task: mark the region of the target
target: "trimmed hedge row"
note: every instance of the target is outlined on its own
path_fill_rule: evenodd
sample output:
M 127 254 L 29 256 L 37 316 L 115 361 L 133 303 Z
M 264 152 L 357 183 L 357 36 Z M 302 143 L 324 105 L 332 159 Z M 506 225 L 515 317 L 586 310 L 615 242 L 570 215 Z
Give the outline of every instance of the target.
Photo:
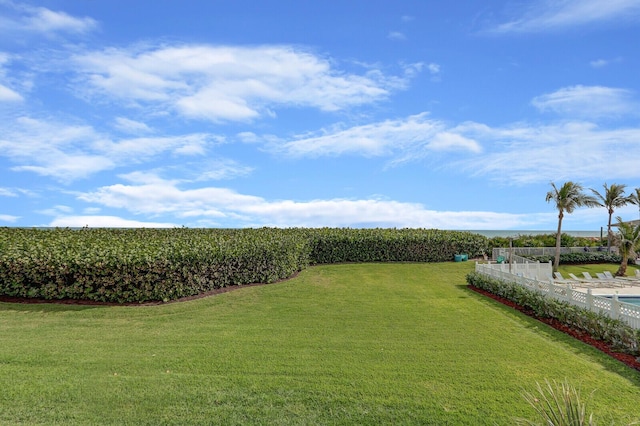
M 476 272 L 470 272 L 466 279 L 468 284 L 509 300 L 532 311 L 541 318 L 553 318 L 573 328 L 587 333 L 594 338 L 609 343 L 617 350 L 634 355 L 640 355 L 640 331 L 632 328 L 622 321 L 613 319 L 603 314 L 598 313 L 555 299 L 546 297 L 542 293 L 525 288 L 515 283 L 506 283 L 486 276 Z
M 351 262 L 439 262 L 452 260 L 455 254 L 467 254 L 471 257 L 479 256 L 487 251 L 487 238 L 480 235 L 467 232 L 411 229 L 352 229 L 324 228 L 310 230 L 311 262 L 315 264 L 325 264 Z
M 578 252 L 574 253 L 560 253 L 560 264 L 578 264 L 601 263 L 621 263 L 622 258 L 619 254 L 604 252 Z M 542 255 L 538 256 L 524 256 L 534 261 L 538 261 L 544 263 L 553 262 L 554 258 L 554 255 Z
M 271 232 L 267 230 L 198 230 L 176 229 L 169 230 L 153 229 L 120 230 L 112 229 L 84 229 L 80 230 L 58 229 L 5 229 L 0 231 L 0 294 L 10 296 L 51 299 L 74 299 L 116 302 L 166 301 L 227 286 L 261 282 L 270 283 L 290 276 L 308 265 L 308 250 L 306 245 L 293 234 Z
M 124 303 L 129 302 L 167 301 L 223 287 L 261 282 L 268 283 L 289 277 L 311 264 L 344 262 L 433 261 L 452 260 L 455 253 L 466 253 L 473 257 L 486 251 L 486 237 L 464 232 L 410 229 L 306 229 L 302 228 L 280 229 L 272 228 L 250 229 L 79 229 L 42 229 L 0 228 L 0 295 L 20 297 L 52 299 L 74 299 Z

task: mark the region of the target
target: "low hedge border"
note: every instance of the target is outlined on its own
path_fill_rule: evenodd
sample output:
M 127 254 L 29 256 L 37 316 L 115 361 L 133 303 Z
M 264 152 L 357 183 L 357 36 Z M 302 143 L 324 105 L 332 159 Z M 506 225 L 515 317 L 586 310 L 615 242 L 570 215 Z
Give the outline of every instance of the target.
M 620 264 L 622 259 L 620 255 L 614 253 L 602 252 L 587 252 L 581 253 L 566 253 L 560 255 L 560 264 L 584 264 L 609 263 Z M 541 255 L 537 256 L 523 256 L 531 260 L 543 263 L 553 262 L 554 258 L 554 255 Z
M 554 318 L 569 327 L 589 334 L 592 338 L 606 342 L 618 351 L 636 356 L 640 355 L 640 331 L 629 326 L 622 321 L 613 319 L 603 314 L 597 313 L 548 297 L 541 293 L 523 287 L 515 283 L 503 282 L 472 271 L 466 278 L 468 284 L 509 300 L 531 311 L 540 318 Z

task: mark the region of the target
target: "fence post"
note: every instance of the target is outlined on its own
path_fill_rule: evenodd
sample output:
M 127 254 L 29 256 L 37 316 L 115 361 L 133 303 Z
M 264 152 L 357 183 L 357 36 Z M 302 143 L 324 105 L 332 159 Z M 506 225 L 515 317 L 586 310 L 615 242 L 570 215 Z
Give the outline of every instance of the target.
M 618 295 L 617 293 L 613 295 L 611 309 L 611 318 L 616 320 L 619 319 L 620 311 L 620 303 L 618 299 Z
M 589 289 L 587 289 L 586 302 L 586 307 L 589 311 L 593 311 L 592 307 L 593 305 L 593 298 L 592 291 L 589 287 Z

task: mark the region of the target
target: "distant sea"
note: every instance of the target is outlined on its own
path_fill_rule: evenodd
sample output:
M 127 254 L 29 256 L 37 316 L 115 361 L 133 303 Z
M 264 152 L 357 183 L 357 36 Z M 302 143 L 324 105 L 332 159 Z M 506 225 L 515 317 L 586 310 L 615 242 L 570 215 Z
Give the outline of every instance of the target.
M 515 237 L 523 235 L 536 235 L 555 234 L 557 230 L 469 230 L 468 232 L 479 234 L 489 238 L 496 237 Z M 561 232 L 574 237 L 597 238 L 601 237 L 601 231 L 582 231 L 564 230 Z M 606 229 L 603 236 L 606 237 Z

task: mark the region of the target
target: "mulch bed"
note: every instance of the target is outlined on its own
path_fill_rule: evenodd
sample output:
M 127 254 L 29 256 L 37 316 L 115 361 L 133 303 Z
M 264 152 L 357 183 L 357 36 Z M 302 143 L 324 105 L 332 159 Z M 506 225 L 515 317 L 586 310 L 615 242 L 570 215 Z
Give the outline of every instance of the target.
M 630 367 L 640 371 L 640 357 L 635 356 L 618 352 L 612 349 L 610 345 L 605 342 L 592 338 L 588 333 L 573 329 L 555 319 L 549 318 L 541 318 L 535 315 L 534 312 L 501 297 L 473 286 L 468 286 L 469 289 L 490 298 L 519 311 L 526 315 L 531 317 L 579 340 L 605 353 Z

